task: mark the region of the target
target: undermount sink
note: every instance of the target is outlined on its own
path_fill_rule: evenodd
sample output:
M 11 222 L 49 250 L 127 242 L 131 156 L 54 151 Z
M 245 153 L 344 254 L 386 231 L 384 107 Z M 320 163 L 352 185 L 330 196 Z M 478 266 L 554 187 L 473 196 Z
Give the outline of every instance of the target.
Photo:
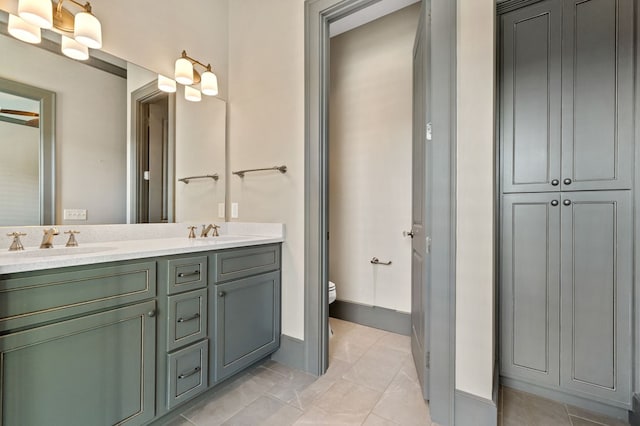
M 59 256 L 67 256 L 86 254 L 93 254 L 111 250 L 115 247 L 81 247 L 63 247 L 47 249 L 37 249 L 25 251 L 9 252 L 4 252 L 8 255 L 16 256 L 22 258 L 52 257 Z

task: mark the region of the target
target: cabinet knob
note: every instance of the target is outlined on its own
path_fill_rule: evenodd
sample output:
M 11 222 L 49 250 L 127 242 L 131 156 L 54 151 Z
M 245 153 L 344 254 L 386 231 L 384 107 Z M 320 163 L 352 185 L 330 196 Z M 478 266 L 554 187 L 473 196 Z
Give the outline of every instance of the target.
M 570 185 L 572 182 L 573 181 L 569 178 L 565 178 L 563 181 L 564 184 L 566 185 Z
M 559 184 L 560 183 L 558 179 L 554 179 L 551 181 L 551 185 L 554 186 L 558 186 Z
M 152 310 L 148 312 L 148 316 L 150 317 L 154 317 L 156 313 L 155 310 Z
M 220 291 L 218 294 L 219 297 L 223 297 L 225 296 L 225 292 L 224 291 Z
M 566 198 L 563 202 L 564 205 L 567 206 L 571 205 L 571 200 L 567 199 Z
M 559 203 L 558 200 L 552 200 L 550 204 L 555 207 L 556 205 L 557 207 Z

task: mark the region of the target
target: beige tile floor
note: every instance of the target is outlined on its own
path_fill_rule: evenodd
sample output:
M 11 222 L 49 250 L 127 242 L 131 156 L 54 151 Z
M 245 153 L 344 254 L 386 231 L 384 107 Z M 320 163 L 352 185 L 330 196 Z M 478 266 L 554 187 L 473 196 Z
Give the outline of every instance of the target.
M 330 318 L 334 334 L 330 341 L 330 366 L 326 374 L 318 378 L 300 371 L 291 369 L 272 361 L 266 361 L 237 377 L 206 399 L 180 413 L 180 417 L 164 424 L 174 426 L 250 425 L 284 425 L 431 425 L 428 406 L 422 398 L 410 351 L 409 337 Z
M 543 398 L 509 388 L 503 387 L 501 393 L 499 412 L 499 426 L 617 426 L 624 426 L 628 423 L 555 401 Z

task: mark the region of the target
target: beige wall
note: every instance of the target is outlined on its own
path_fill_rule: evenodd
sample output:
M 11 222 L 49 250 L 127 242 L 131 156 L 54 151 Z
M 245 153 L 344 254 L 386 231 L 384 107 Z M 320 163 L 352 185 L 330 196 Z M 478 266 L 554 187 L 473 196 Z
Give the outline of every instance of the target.
M 3 61 L 0 70 L 0 77 L 56 92 L 55 172 L 56 176 L 56 215 L 58 223 L 63 223 L 63 209 L 87 209 L 88 213 L 86 224 L 103 223 L 123 223 L 125 219 L 126 143 L 126 80 L 19 41 L 10 37 L 0 36 L 0 50 L 6 57 L 22 59 L 18 60 Z M 95 93 L 101 93 L 100 102 L 93 101 Z
M 411 226 L 411 166 L 412 136 L 412 54 L 420 7 L 418 3 L 375 21 L 332 38 L 330 50 L 331 54 L 330 126 L 329 167 L 330 279 L 337 284 L 338 299 L 407 312 L 411 311 L 411 240 L 401 234 Z M 393 261 L 391 266 L 372 265 L 369 260 L 375 256 L 382 261 Z
M 13 225 L 35 225 L 40 224 L 39 160 L 40 128 L 33 127 L 0 121 L 0 192 L 1 196 L 0 217 L 0 226 Z
M 245 0 L 230 2 L 229 7 L 229 163 L 229 170 L 287 165 L 287 174 L 272 172 L 248 174 L 242 179 L 234 175 L 230 177 L 230 201 L 239 203 L 239 220 L 251 222 L 281 222 L 285 224 L 286 240 L 282 249 L 282 333 L 300 339 L 304 337 L 304 8 L 304 0 Z
M 458 0 L 457 105 L 457 246 L 456 261 L 456 388 L 487 399 L 492 397 L 494 358 L 494 289 L 495 285 L 494 266 L 494 123 L 495 57 L 494 46 L 495 0 Z

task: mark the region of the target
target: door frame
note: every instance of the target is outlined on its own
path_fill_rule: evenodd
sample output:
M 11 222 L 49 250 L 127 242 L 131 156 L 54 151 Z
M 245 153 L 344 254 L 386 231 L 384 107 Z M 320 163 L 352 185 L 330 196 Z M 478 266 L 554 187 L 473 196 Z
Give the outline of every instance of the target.
M 434 189 L 432 219 L 434 224 L 432 237 L 431 304 L 428 308 L 430 336 L 430 408 L 432 420 L 443 425 L 454 424 L 455 360 L 455 245 L 456 103 L 456 27 L 457 15 L 456 2 L 448 0 L 421 0 L 431 6 L 432 24 L 432 104 L 433 136 L 433 157 L 430 166 Z M 328 367 L 328 236 L 328 114 L 329 80 L 329 24 L 381 0 L 305 0 L 305 272 L 304 349 L 306 370 L 315 375 L 322 375 Z

